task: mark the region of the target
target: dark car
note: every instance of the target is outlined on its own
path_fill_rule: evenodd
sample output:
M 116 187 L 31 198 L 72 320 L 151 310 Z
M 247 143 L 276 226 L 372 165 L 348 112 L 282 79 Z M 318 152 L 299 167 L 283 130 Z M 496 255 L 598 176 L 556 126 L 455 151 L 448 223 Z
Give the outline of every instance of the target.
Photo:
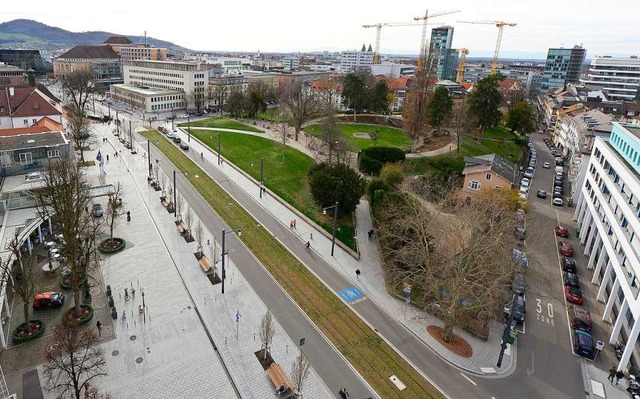
M 512 282 L 512 290 L 517 294 L 523 294 L 525 290 L 525 280 L 524 275 L 520 273 L 516 273 Z
M 569 235 L 568 228 L 565 226 L 561 226 L 561 225 L 555 227 L 555 235 L 561 237 L 567 238 Z
M 180 146 L 181 149 L 186 151 L 189 150 L 189 146 L 186 142 L 182 142 L 181 141 Z
M 586 332 L 590 332 L 592 328 L 592 323 L 589 311 L 585 308 L 581 306 L 577 305 L 570 305 L 568 309 L 569 320 L 572 328 L 578 330 L 582 330 Z
M 526 311 L 525 306 L 525 300 L 523 295 L 514 294 L 512 300 L 504 305 L 503 312 L 504 310 L 505 317 L 509 317 L 512 310 L 512 306 L 515 302 L 515 306 L 513 309 L 513 317 L 515 321 L 519 323 L 523 323 L 525 319 L 525 315 Z
M 34 297 L 34 300 L 32 305 L 34 309 L 50 308 L 61 307 L 64 303 L 65 298 L 63 294 L 58 292 L 48 292 L 37 293 Z
M 574 337 L 573 341 L 574 347 L 574 351 L 579 355 L 590 359 L 594 359 L 595 353 L 594 340 L 590 334 L 584 331 L 580 330 L 574 330 Z
M 566 241 L 561 241 L 558 243 L 559 253 L 563 255 L 568 257 L 572 257 L 573 255 L 573 249 L 572 244 Z
M 567 301 L 576 304 L 580 305 L 583 303 L 583 299 L 580 288 L 569 286 L 565 286 L 565 297 Z
M 564 257 L 564 255 L 561 259 L 561 266 L 562 270 L 566 272 L 575 273 L 577 269 L 575 260 L 571 259 L 573 258 Z
M 537 191 L 537 197 L 545 199 L 547 195 L 547 192 L 544 190 L 541 189 Z
M 92 213 L 94 217 L 98 218 L 103 216 L 104 214 L 103 208 L 102 208 L 101 204 L 97 203 L 92 205 Z
M 514 230 L 514 236 L 520 241 L 525 241 L 526 231 L 524 228 L 516 227 Z
M 580 285 L 579 280 L 577 274 L 572 273 L 568 272 L 564 272 L 566 273 L 563 273 L 563 282 L 565 286 L 570 286 L 579 288 Z

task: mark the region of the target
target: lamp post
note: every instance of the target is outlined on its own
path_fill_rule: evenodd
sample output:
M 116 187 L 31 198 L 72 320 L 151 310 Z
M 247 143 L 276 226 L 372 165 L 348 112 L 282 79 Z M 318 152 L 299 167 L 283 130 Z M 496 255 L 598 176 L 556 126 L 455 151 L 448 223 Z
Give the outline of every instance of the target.
M 260 162 L 260 173 L 259 198 L 262 198 L 264 183 L 263 163 L 263 158 L 261 158 L 259 162 Z M 255 163 L 258 161 L 253 161 L 252 163 L 251 161 L 251 166 L 254 166 L 254 162 Z
M 177 207 L 176 200 L 177 194 L 176 175 L 176 170 L 174 170 L 173 173 L 173 183 L 174 187 L 173 188 L 174 196 L 173 200 L 174 212 L 174 217 L 178 218 L 177 217 Z
M 150 140 L 149 138 L 147 143 L 148 145 L 148 150 L 147 155 L 148 161 L 149 177 L 151 180 L 152 174 L 152 167 L 150 149 Z
M 224 229 L 222 229 L 222 237 L 221 241 L 222 247 L 221 261 L 222 267 L 222 275 L 221 280 L 222 284 L 221 289 L 221 293 L 224 294 L 224 282 L 226 278 L 225 261 L 225 257 L 227 254 L 225 241 L 226 234 L 233 233 L 233 231 L 227 231 Z M 237 234 L 239 238 L 242 234 L 242 230 L 237 230 Z
M 331 206 L 323 208 L 323 214 L 325 214 L 326 216 L 327 210 L 334 208 L 334 212 L 333 225 L 332 244 L 331 251 L 331 256 L 334 256 L 334 252 L 336 233 L 337 222 L 337 218 L 339 207 L 339 202 L 336 202 L 334 206 Z
M 220 153 L 221 149 L 221 133 L 219 130 L 218 135 L 218 148 L 217 152 L 218 156 L 218 165 L 222 164 L 221 163 L 221 157 Z
M 141 291 L 143 306 L 144 311 L 143 312 L 144 323 L 146 323 L 146 311 L 145 296 L 144 290 L 142 287 Z

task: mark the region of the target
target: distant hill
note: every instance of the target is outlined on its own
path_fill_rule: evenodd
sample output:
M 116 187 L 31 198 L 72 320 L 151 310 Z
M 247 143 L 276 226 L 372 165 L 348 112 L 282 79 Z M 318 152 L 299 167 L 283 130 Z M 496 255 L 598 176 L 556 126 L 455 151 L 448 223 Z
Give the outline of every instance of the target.
M 102 43 L 111 36 L 126 36 L 134 43 L 145 43 L 144 36 L 131 36 L 99 31 L 77 33 L 54 27 L 33 20 L 23 19 L 17 19 L 11 21 L 0 23 L 0 48 L 45 49 L 53 50 L 70 48 L 79 45 L 96 45 Z M 148 37 L 146 41 L 151 46 L 167 48 L 172 53 L 189 51 L 189 50 L 170 42 Z

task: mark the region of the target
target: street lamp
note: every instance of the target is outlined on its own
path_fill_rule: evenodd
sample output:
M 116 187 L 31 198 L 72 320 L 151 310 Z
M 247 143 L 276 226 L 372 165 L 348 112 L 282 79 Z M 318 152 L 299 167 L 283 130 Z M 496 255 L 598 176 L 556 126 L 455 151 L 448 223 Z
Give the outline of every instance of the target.
M 190 131 L 190 114 L 187 114 L 188 120 L 188 142 L 190 143 L 191 132 Z
M 260 181 L 259 190 L 260 190 L 259 194 L 259 198 L 262 198 L 262 196 L 264 188 L 264 182 L 263 163 L 263 158 L 262 158 L 259 160 L 260 164 Z M 255 163 L 259 161 L 253 161 L 252 163 L 251 161 L 251 166 L 254 166 Z
M 232 233 L 235 231 L 227 231 L 224 229 L 222 229 L 222 237 L 221 241 L 222 247 L 221 261 L 222 265 L 222 279 L 221 277 L 222 286 L 221 293 L 224 294 L 224 282 L 226 277 L 225 264 L 225 257 L 227 254 L 225 244 L 225 238 L 226 234 Z M 240 230 L 240 229 L 236 231 L 236 233 L 240 238 L 242 234 L 242 230 Z
M 218 135 L 218 148 L 217 152 L 218 156 L 218 165 L 221 165 L 221 154 L 220 156 L 221 148 L 221 133 L 219 130 Z
M 331 256 L 334 256 L 334 252 L 336 233 L 337 222 L 337 218 L 339 207 L 339 202 L 336 202 L 334 206 L 331 206 L 323 208 L 323 214 L 326 215 L 327 211 L 328 210 L 333 208 L 334 210 L 333 226 L 332 243 L 331 252 Z
M 144 290 L 145 289 L 141 288 L 141 292 L 143 304 L 143 309 L 144 309 L 143 313 L 144 323 L 146 323 L 146 311 L 145 296 Z

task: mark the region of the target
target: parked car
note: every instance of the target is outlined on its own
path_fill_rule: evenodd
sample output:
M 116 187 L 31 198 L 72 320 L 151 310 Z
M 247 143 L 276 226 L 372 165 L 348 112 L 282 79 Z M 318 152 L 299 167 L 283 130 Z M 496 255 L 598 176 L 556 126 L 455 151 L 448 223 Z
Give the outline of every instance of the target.
M 49 291 L 35 294 L 32 306 L 35 309 L 50 308 L 61 307 L 64 303 L 65 296 L 62 293 Z
M 581 330 L 586 332 L 590 332 L 592 328 L 592 323 L 589 311 L 585 308 L 581 306 L 577 305 L 570 305 L 568 309 L 569 320 L 572 328 L 577 330 Z
M 516 227 L 514 230 L 514 236 L 520 241 L 525 241 L 526 231 L 524 228 Z
M 189 150 L 189 145 L 185 142 L 181 142 L 180 144 L 180 148 L 186 151 Z
M 174 137 L 172 139 L 174 143 L 179 143 L 181 142 L 181 138 L 177 135 L 174 135 Z
M 171 115 L 166 118 L 166 119 L 171 120 L 175 119 L 175 115 Z
M 565 226 L 560 225 L 555 227 L 555 235 L 561 237 L 565 237 L 566 239 L 569 235 L 568 228 Z
M 522 179 L 521 183 L 521 187 L 526 187 L 528 188 L 530 186 L 531 182 L 530 178 L 526 178 L 526 177 Z
M 523 294 L 525 291 L 525 278 L 523 274 L 521 273 L 516 273 L 512 282 L 512 290 L 517 294 Z
M 534 172 L 534 168 L 530 166 L 530 167 L 526 169 L 524 173 L 524 177 L 529 178 L 533 178 Z
M 544 190 L 541 189 L 537 191 L 537 197 L 545 199 L 547 195 L 547 192 Z
M 555 206 L 561 207 L 563 206 L 563 202 L 562 198 L 556 197 L 557 198 L 553 198 L 552 203 Z
M 159 126 L 157 129 L 159 132 L 164 133 L 166 132 L 166 130 L 163 126 Z
M 572 257 L 574 252 L 573 247 L 571 243 L 566 241 L 561 241 L 558 243 L 559 253 L 563 255 L 568 257 Z
M 579 280 L 577 274 L 572 273 L 568 272 L 564 272 L 566 273 L 563 273 L 563 284 L 566 286 L 571 286 L 579 288 L 580 286 Z
M 576 273 L 577 269 L 577 266 L 575 260 L 571 258 L 563 256 L 560 261 L 561 267 L 563 271 L 572 273 Z
M 185 113 L 182 114 L 178 117 L 181 118 L 188 118 L 189 116 L 189 114 Z
M 576 304 L 581 305 L 583 302 L 581 291 L 579 288 L 570 286 L 565 286 L 565 297 L 567 301 Z
M 585 331 L 579 330 L 574 330 L 574 351 L 579 355 L 591 359 L 595 358 L 595 352 L 594 341 L 591 335 Z
M 104 214 L 103 208 L 102 208 L 101 204 L 97 203 L 96 203 L 92 205 L 92 215 L 96 218 L 102 217 Z
M 553 160 L 555 160 L 555 164 L 558 166 L 562 166 L 564 165 L 564 161 L 561 157 L 557 157 Z
M 550 167 L 550 163 L 548 162 L 544 162 L 542 166 L 544 167 L 542 168 L 549 169 Z
M 525 299 L 523 295 L 514 294 L 512 300 L 506 303 L 503 308 L 503 312 L 507 318 L 511 313 L 513 304 L 515 303 L 515 306 L 513 308 L 513 316 L 514 320 L 518 323 L 523 323 L 525 319 L 526 308 Z

